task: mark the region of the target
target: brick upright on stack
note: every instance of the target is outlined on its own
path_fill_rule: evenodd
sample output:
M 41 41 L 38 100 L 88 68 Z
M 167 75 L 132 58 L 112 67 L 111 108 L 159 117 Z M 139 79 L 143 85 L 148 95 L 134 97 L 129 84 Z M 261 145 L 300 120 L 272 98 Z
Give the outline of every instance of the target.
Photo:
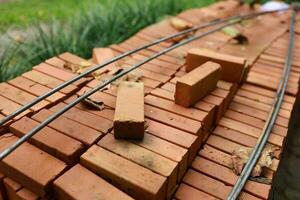
M 230 82 L 239 82 L 243 79 L 246 63 L 246 59 L 241 57 L 238 57 L 221 53 L 212 51 L 213 50 L 206 49 L 194 48 L 189 50 L 186 59 L 186 71 L 189 72 L 191 71 L 200 65 L 208 61 L 211 61 L 220 64 L 222 67 L 222 72 L 221 79 Z
M 190 106 L 205 96 L 215 88 L 218 81 L 221 75 L 221 67 L 219 64 L 211 62 L 207 62 L 180 78 L 176 83 L 175 99 L 175 103 L 186 107 Z
M 114 132 L 115 138 L 120 139 L 142 139 L 144 135 L 144 87 L 143 83 L 131 82 L 124 81 L 119 85 L 117 97 L 115 113 L 114 120 Z

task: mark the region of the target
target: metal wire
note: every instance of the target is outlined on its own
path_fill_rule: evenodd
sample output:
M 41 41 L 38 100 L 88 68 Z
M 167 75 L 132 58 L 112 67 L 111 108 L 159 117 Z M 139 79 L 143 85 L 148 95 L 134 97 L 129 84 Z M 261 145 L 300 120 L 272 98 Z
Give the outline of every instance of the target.
M 293 55 L 294 41 L 294 28 L 296 12 L 293 8 L 290 24 L 289 40 L 289 44 L 282 77 L 276 92 L 276 97 L 272 106 L 270 114 L 269 114 L 261 135 L 258 140 L 253 150 L 252 151 L 248 161 L 245 166 L 233 188 L 227 198 L 227 200 L 233 200 L 237 199 L 247 180 L 256 164 L 267 141 L 272 130 L 278 114 L 283 100 L 288 81 L 289 74 L 291 69 L 291 63 Z
M 81 101 L 91 95 L 110 84 L 112 82 L 137 68 L 146 63 L 158 57 L 179 47 L 195 40 L 206 36 L 210 34 L 218 31 L 228 26 L 236 24 L 244 20 L 261 15 L 267 13 L 265 12 L 263 13 L 255 13 L 251 15 L 246 15 L 237 19 L 232 21 L 232 20 L 228 22 L 223 25 L 201 34 L 193 36 L 189 38 L 159 52 L 155 54 L 133 66 L 124 70 L 110 79 L 99 85 L 76 99 L 69 104 L 64 107 L 60 110 L 52 115 L 40 124 L 34 128 L 28 133 L 23 136 L 15 143 L 0 153 L 0 161 L 10 154 L 12 152 L 19 146 L 25 142 L 33 136 L 40 130 L 64 113 Z M 268 13 L 275 12 L 279 12 L 278 11 L 269 11 Z
M 227 22 L 232 20 L 245 19 L 276 12 L 283 11 L 287 10 L 287 8 L 283 9 L 253 13 L 244 15 L 238 15 L 230 17 L 223 19 L 219 19 L 200 25 L 190 29 L 185 30 L 181 32 L 165 37 L 148 44 L 137 48 L 127 52 L 119 55 L 108 61 L 102 64 L 95 65 L 95 66 L 79 75 L 78 75 L 71 79 L 61 84 L 44 94 L 36 98 L 32 101 L 28 103 L 23 106 L 0 120 L 0 126 L 1 126 L 16 116 L 20 114 L 30 108 L 44 99 L 50 96 L 56 92 L 73 83 L 91 73 L 123 58 L 137 52 L 142 50 L 160 43 L 167 40 L 199 30 L 208 27 Z

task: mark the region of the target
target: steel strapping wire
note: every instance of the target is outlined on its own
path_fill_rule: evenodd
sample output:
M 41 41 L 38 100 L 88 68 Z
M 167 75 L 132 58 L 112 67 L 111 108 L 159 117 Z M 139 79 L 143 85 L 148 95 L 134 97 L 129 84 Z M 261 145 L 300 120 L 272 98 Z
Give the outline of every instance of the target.
M 40 130 L 46 126 L 61 115 L 70 109 L 78 103 L 89 96 L 102 89 L 114 81 L 144 64 L 158 57 L 179 47 L 195 40 L 206 36 L 210 34 L 218 31 L 224 28 L 238 23 L 244 20 L 256 17 L 257 16 L 280 11 L 286 10 L 288 9 L 283 9 L 279 10 L 275 10 L 271 11 L 261 12 L 245 15 L 233 20 L 232 17 L 228 22 L 223 25 L 208 31 L 199 35 L 192 36 L 185 40 L 178 43 L 155 54 L 133 66 L 122 71 L 110 79 L 101 84 L 87 92 L 70 103 L 64 107 L 60 110 L 53 114 L 44 121 L 30 131 L 19 139 L 13 144 L 0 153 L 0 161 L 11 153 L 22 144 L 33 136 Z M 109 61 L 108 64 L 113 63 Z
M 247 180 L 260 157 L 261 153 L 265 146 L 272 130 L 278 114 L 284 97 L 285 92 L 288 82 L 289 75 L 291 68 L 293 55 L 294 41 L 294 28 L 296 12 L 295 7 L 292 12 L 291 21 L 290 19 L 289 40 L 288 49 L 284 67 L 282 77 L 276 92 L 276 97 L 273 104 L 262 132 L 257 142 L 252 151 L 248 161 L 247 162 L 239 177 L 227 198 L 227 200 L 233 200 L 237 199 L 239 195 L 247 181 Z
M 160 39 L 146 45 L 137 48 L 127 52 L 119 55 L 112 59 L 102 64 L 95 65 L 95 66 L 79 75 L 78 75 L 71 79 L 61 84 L 44 94 L 38 97 L 32 101 L 13 112 L 0 120 L 0 126 L 1 126 L 16 116 L 20 114 L 30 108 L 44 99 L 50 96 L 56 92 L 73 83 L 91 73 L 106 66 L 115 62 L 130 55 L 152 46 L 176 37 L 183 35 L 202 29 L 212 26 L 224 23 L 230 21 L 232 21 L 240 19 L 246 19 L 255 17 L 261 15 L 288 10 L 286 9 L 279 9 L 277 10 L 260 12 L 243 15 L 238 15 L 230 17 L 223 19 L 218 19 L 183 31 Z

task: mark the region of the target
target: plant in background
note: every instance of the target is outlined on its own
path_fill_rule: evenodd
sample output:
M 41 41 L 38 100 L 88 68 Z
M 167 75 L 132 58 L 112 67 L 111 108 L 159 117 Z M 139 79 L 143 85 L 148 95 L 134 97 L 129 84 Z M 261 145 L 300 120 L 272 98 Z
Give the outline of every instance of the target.
M 43 24 L 38 23 L 31 27 L 30 32 L 25 41 L 12 40 L 10 44 L 15 44 L 8 49 L 15 48 L 19 50 L 8 50 L 0 55 L 5 60 L 0 62 L 0 80 L 4 81 L 19 75 L 47 59 L 67 51 L 86 58 L 91 57 L 92 48 L 97 47 L 102 47 L 121 42 L 134 34 L 144 27 L 149 25 L 158 21 L 167 15 L 173 15 L 187 8 L 202 6 L 215 2 L 215 0 L 208 0 L 196 2 L 192 0 L 126 0 L 122 1 L 114 0 L 101 2 L 96 0 L 85 4 L 81 8 L 75 15 L 64 23 L 54 20 L 50 23 Z

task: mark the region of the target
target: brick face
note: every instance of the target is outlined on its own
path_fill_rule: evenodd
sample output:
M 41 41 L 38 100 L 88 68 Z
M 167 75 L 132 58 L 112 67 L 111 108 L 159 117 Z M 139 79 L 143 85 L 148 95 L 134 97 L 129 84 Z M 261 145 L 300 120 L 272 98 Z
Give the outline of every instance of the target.
M 191 106 L 193 104 L 205 96 L 214 89 L 215 89 L 218 79 L 219 80 L 221 73 L 221 69 L 220 65 L 215 63 L 209 62 L 202 64 L 190 72 L 179 79 L 176 83 L 175 100 L 176 104 L 178 104 L 187 107 Z
M 146 168 L 167 178 L 167 184 L 168 186 L 167 195 L 170 196 L 175 188 L 177 180 L 178 174 L 178 163 L 173 161 L 153 152 L 142 147 L 124 140 L 116 140 L 112 134 L 108 134 L 97 144 L 103 148 L 123 157 Z M 146 142 L 144 140 L 142 144 Z
M 32 144 L 69 164 L 73 164 L 79 161 L 79 157 L 81 153 L 83 153 L 84 149 L 84 145 L 78 141 L 51 128 L 45 127 L 32 137 L 29 141 Z M 10 131 L 16 135 L 16 136 L 21 137 L 27 133 L 35 127 L 39 125 L 39 123 L 27 117 L 23 117 L 23 118 L 16 122 L 10 125 Z
M 55 193 L 56 198 L 60 200 L 64 200 L 83 199 L 81 200 L 90 199 L 116 200 L 128 200 L 133 199 L 112 185 L 111 184 L 82 166 L 78 164 L 69 170 L 60 177 L 54 182 Z
M 100 132 L 88 127 L 69 119 L 64 117 L 65 116 L 61 116 L 55 120 L 48 125 L 50 127 L 56 130 L 61 132 L 66 135 L 75 139 L 81 142 L 87 146 L 91 145 L 101 137 L 104 135 Z M 39 122 L 43 121 L 51 115 L 54 114 L 50 111 L 45 109 L 41 111 L 32 116 L 33 119 Z
M 99 147 L 93 145 L 86 153 L 81 156 L 81 164 L 86 167 L 108 180 L 110 181 L 119 188 L 120 188 L 135 198 L 144 199 L 165 199 L 166 197 L 167 186 L 166 183 L 166 178 L 155 173 L 136 164 Z
M 61 174 L 66 167 L 65 163 L 31 145 L 27 143 L 24 143 L 12 153 L 0 162 L 0 170 L 7 176 L 12 178 L 33 191 L 34 192 L 39 195 L 44 195 L 50 188 L 51 182 L 60 174 Z M 10 145 L 17 141 L 17 137 L 16 137 L 11 134 L 5 134 L 0 137 L 0 146 L 1 152 Z

